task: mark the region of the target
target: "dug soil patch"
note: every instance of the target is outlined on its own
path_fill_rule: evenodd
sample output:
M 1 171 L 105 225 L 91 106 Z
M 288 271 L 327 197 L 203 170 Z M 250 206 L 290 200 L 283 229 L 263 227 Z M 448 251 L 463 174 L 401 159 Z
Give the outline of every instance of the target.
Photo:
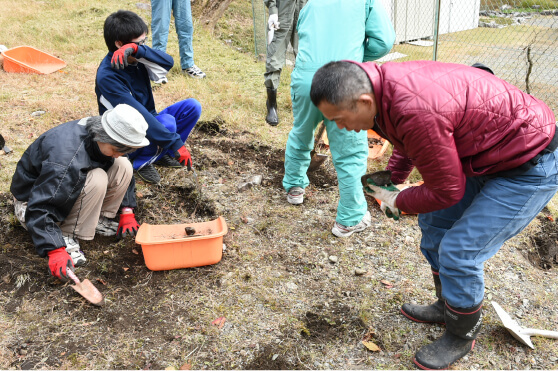
M 228 227 L 222 261 L 211 266 L 155 272 L 146 267 L 141 247 L 130 236 L 117 242 L 114 238 L 97 236 L 91 241 L 79 241 L 88 262 L 75 270 L 80 279 L 89 279 L 106 298 L 103 308 L 91 306 L 68 285 L 49 275 L 47 260 L 37 255 L 30 237 L 15 218 L 11 194 L 0 194 L 0 332 L 0 369 L 158 369 L 188 367 L 196 369 L 412 369 L 412 355 L 427 342 L 441 336 L 444 328 L 410 322 L 399 313 L 402 303 L 412 301 L 422 304 L 434 299 L 430 270 L 420 253 L 420 233 L 415 216 L 404 216 L 397 222 L 385 218 L 374 201 L 370 200 L 371 228 L 341 240 L 330 234 L 336 215 L 338 196 L 336 174 L 329 160 L 311 174 L 303 205 L 291 206 L 282 187 L 284 150 L 265 145 L 248 132 L 232 130 L 220 119 L 201 124 L 189 142 L 200 187 L 187 169 L 159 168 L 162 180 L 157 187 L 137 182 L 138 206 L 135 211 L 138 221 L 153 225 L 205 222 L 223 215 Z M 540 322 L 523 324 L 555 329 L 556 277 L 556 243 L 557 225 L 543 214 L 524 236 L 491 260 L 487 274 L 489 294 L 508 308 L 521 308 L 524 319 L 540 318 Z M 522 351 L 487 308 L 485 324 L 474 350 L 454 367 L 466 369 L 551 369 L 557 362 L 547 354 L 556 354 L 555 343 L 537 338 L 536 350 Z M 240 187 L 248 179 L 261 176 L 261 183 L 248 188 Z M 528 244 L 530 261 L 541 269 L 534 269 L 522 256 Z M 380 349 L 373 352 L 362 343 L 364 337 Z M 368 172 L 380 170 L 371 161 Z M 356 276 L 357 268 L 368 273 Z M 541 288 L 533 282 L 545 282 Z
M 351 308 L 340 303 L 334 303 L 327 306 L 323 305 L 319 305 L 312 310 L 307 312 L 303 320 L 305 326 L 301 331 L 302 336 L 309 341 L 314 342 L 327 342 L 345 337 L 348 333 L 356 337 L 360 335 L 366 327 L 362 320 L 358 316 Z
M 533 244 L 533 248 L 528 251 L 528 257 L 530 262 L 536 267 L 546 270 L 554 268 L 558 268 L 558 225 L 552 217 L 548 216 L 538 216 L 537 218 L 541 224 L 540 233 L 532 236 L 531 237 Z

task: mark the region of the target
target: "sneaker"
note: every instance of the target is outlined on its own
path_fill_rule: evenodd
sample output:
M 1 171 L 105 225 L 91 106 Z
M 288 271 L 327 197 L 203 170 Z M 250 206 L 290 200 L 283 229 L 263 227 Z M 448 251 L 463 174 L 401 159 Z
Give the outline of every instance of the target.
M 367 211 L 363 218 L 357 225 L 348 227 L 336 222 L 335 223 L 332 229 L 332 233 L 337 237 L 347 237 L 351 236 L 354 232 L 360 232 L 371 226 L 371 215 L 369 211 Z
M 287 197 L 287 201 L 291 204 L 295 205 L 302 204 L 304 200 L 304 196 L 305 192 L 303 188 L 299 187 L 292 187 L 288 192 Z
M 154 81 L 152 81 L 156 84 L 166 84 L 168 81 L 167 77 L 163 77 L 158 80 Z
M 164 155 L 158 160 L 153 164 L 156 165 L 163 167 L 176 168 L 181 168 L 183 167 L 181 163 L 179 161 L 172 157 L 168 155 Z
M 136 173 L 140 179 L 147 183 L 152 184 L 159 184 L 161 179 L 159 174 L 158 172 L 152 164 L 148 164 L 137 170 L 137 172 Z
M 100 216 L 98 223 L 96 227 L 96 233 L 102 236 L 108 236 L 106 237 L 114 236 L 116 235 L 119 223 L 113 220 L 103 216 Z
M 74 266 L 82 266 L 86 264 L 86 259 L 83 253 L 80 249 L 79 243 L 76 240 L 69 236 L 62 236 L 66 244 L 66 251 L 70 256 L 73 262 Z
M 195 65 L 194 65 L 190 67 L 182 70 L 183 72 L 184 73 L 193 78 L 195 78 L 202 79 L 206 77 L 206 75 L 200 68 Z

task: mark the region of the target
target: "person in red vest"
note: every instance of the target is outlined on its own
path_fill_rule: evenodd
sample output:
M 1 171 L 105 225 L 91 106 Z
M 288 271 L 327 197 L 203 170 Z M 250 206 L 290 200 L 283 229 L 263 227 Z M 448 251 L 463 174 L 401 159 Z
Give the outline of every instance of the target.
M 442 337 L 418 350 L 413 361 L 421 369 L 440 369 L 448 367 L 470 351 L 481 328 L 484 291 L 484 262 L 496 254 L 504 242 L 521 232 L 549 202 L 558 189 L 558 170 L 556 122 L 553 112 L 545 103 L 492 74 L 484 68 L 430 61 L 392 62 L 381 65 L 370 62 L 336 61 L 322 66 L 313 77 L 310 95 L 313 102 L 328 119 L 334 121 L 340 129 L 359 131 L 372 129 L 393 144 L 394 150 L 387 167 L 392 173 L 391 181 L 395 184 L 403 183 L 413 168 L 417 168 L 424 180 L 423 185 L 402 190 L 388 186 L 377 186 L 369 181 L 364 188 L 365 192 L 380 200 L 387 215 L 397 220 L 401 211 L 419 214 L 418 221 L 422 234 L 420 248 L 432 270 L 439 300 L 430 305 L 404 304 L 401 310 L 404 315 L 414 321 L 445 323 L 446 330 Z

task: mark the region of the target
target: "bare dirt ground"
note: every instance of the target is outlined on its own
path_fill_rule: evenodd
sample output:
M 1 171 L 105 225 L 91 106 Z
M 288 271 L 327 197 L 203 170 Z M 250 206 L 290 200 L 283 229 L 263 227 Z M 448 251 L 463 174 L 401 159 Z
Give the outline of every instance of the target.
M 46 261 L 36 255 L 29 235 L 16 223 L 10 194 L 0 194 L 0 279 L 0 332 L 0 369 L 281 369 L 409 369 L 414 351 L 443 334 L 443 326 L 411 323 L 398 312 L 401 305 L 408 300 L 426 304 L 434 299 L 429 268 L 419 252 L 420 233 L 415 216 L 404 216 L 398 223 L 383 217 L 373 201 L 369 200 L 373 221 L 372 228 L 346 239 L 336 239 L 331 233 L 338 197 L 334 170 L 329 162 L 313 173 L 303 206 L 289 206 L 281 186 L 284 152 L 261 144 L 248 132 L 228 130 L 224 121 L 202 122 L 190 141 L 202 190 L 196 189 L 191 173 L 161 168 L 163 183 L 156 187 L 139 184 L 138 220 L 152 224 L 165 224 L 207 221 L 224 215 L 229 227 L 222 260 L 213 266 L 153 272 L 146 268 L 141 249 L 130 237 L 119 242 L 101 236 L 81 244 L 89 263 L 75 272 L 82 278 L 89 278 L 105 296 L 105 306 L 94 308 L 69 287 L 49 275 Z M 558 331 L 557 225 L 546 210 L 526 230 L 507 244 L 486 265 L 486 293 L 484 325 L 474 350 L 453 367 L 457 369 L 554 369 L 558 363 L 558 341 L 533 337 L 534 351 L 520 344 L 504 329 L 489 301 L 496 301 L 524 326 Z M 263 175 L 262 183 L 241 192 L 238 186 L 254 175 Z M 365 338 L 380 348 L 370 352 L 362 343 Z

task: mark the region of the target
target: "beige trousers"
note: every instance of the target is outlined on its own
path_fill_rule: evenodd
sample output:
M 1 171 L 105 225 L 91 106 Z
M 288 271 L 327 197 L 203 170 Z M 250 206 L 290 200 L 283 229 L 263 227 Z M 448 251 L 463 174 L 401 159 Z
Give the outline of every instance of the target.
M 133 175 L 133 170 L 131 162 L 126 157 L 120 157 L 115 159 L 114 163 L 107 172 L 100 168 L 94 169 L 88 172 L 83 190 L 74 205 L 66 219 L 58 224 L 64 235 L 84 240 L 92 240 L 95 234 L 95 230 L 100 216 L 111 218 L 115 217 Z M 14 200 L 15 212 L 16 216 L 23 226 L 27 229 L 25 222 L 25 211 L 28 203 Z

